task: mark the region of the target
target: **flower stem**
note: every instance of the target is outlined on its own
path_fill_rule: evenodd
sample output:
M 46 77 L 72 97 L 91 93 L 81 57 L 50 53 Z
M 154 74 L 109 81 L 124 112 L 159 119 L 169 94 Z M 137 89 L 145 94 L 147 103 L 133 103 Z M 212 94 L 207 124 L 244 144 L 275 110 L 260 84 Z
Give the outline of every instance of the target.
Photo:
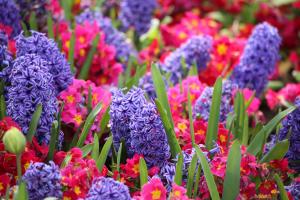
M 22 177 L 21 162 L 21 154 L 17 154 L 16 157 L 17 167 L 18 181 L 20 184 Z

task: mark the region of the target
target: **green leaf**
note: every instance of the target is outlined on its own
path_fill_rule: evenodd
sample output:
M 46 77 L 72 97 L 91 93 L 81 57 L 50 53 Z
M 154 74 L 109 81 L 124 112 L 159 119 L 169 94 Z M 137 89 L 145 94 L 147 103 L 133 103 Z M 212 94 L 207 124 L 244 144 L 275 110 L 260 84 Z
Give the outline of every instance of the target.
M 95 53 L 96 53 L 98 44 L 100 39 L 100 35 L 98 33 L 93 40 L 91 49 L 90 50 L 83 65 L 79 75 L 78 76 L 79 80 L 80 79 L 86 80 L 88 77 L 89 72 L 92 61 Z
M 14 200 L 28 200 L 28 192 L 26 188 L 26 183 L 23 181 L 22 180 L 18 187 L 16 194 L 14 197 Z
M 284 185 L 281 179 L 277 173 L 276 175 L 275 173 L 274 178 L 277 184 L 280 194 L 280 199 L 283 200 L 289 200 L 287 193 L 284 187 Z
M 68 61 L 70 64 L 71 70 L 74 74 L 76 70 L 74 64 L 74 60 L 75 44 L 75 38 L 76 40 L 75 31 L 75 27 L 74 30 L 72 32 L 70 40 L 69 47 Z
M 186 187 L 187 191 L 187 196 L 191 198 L 192 196 L 193 183 L 194 183 L 195 172 L 197 165 L 197 156 L 195 153 L 194 156 L 192 158 L 190 165 L 188 169 L 188 178 Z
M 283 87 L 284 87 L 284 83 L 280 81 L 269 81 L 267 87 L 273 89 L 273 90 L 277 90 Z
M 183 162 L 183 155 L 184 154 L 180 153 L 178 155 L 178 160 L 176 164 L 176 169 L 174 181 L 176 184 L 180 186 L 182 183 L 182 178 Z
M 42 111 L 42 104 L 39 103 L 36 108 L 35 112 L 33 113 L 32 118 L 30 123 L 29 128 L 27 135 L 27 140 L 30 144 L 31 143 L 34 136 L 36 132 L 37 127 L 39 122 Z
M 49 12 L 47 15 L 47 23 L 48 33 L 48 37 L 54 39 L 55 36 L 54 35 L 53 21 L 51 13 Z
M 192 106 L 190 93 L 189 86 L 188 89 L 188 107 L 189 119 L 190 127 L 190 131 L 192 142 L 192 146 L 195 146 L 195 139 L 194 128 L 193 121 L 192 110 Z
M 63 168 L 67 166 L 68 164 L 72 159 L 72 156 L 69 152 L 65 157 L 62 163 L 61 164 L 60 168 Z
M 164 109 L 165 109 L 169 120 L 172 128 L 174 129 L 174 124 L 168 99 L 166 90 L 165 83 L 161 74 L 158 68 L 154 63 L 151 68 L 152 77 L 154 85 L 158 100 L 160 101 Z
M 92 151 L 91 156 L 93 160 L 94 158 L 95 162 L 99 156 L 99 139 L 97 134 L 94 134 L 94 139 Z
M 274 145 L 274 147 L 265 155 L 264 156 L 260 161 L 260 163 L 271 162 L 269 161 L 276 160 L 281 160 L 285 155 L 289 148 L 289 142 L 286 138 L 286 140 L 280 141 Z
M 220 200 L 220 198 L 215 181 L 214 180 L 213 174 L 211 173 L 209 165 L 207 160 L 201 149 L 197 146 L 195 146 L 196 155 L 197 155 L 200 161 L 202 169 L 204 173 L 205 178 L 207 183 L 208 188 L 210 193 L 211 199 L 216 200 Z
M 146 184 L 148 181 L 148 173 L 147 166 L 145 160 L 141 157 L 139 161 L 139 165 L 140 177 L 140 187 L 142 188 L 144 184 Z
M 224 179 L 222 198 L 223 200 L 232 199 L 236 199 L 237 195 L 239 194 L 240 188 L 240 171 L 241 155 L 240 144 L 238 140 L 235 140 L 232 145 L 230 149 L 227 162 L 225 180 Z
M 87 106 L 88 112 L 89 114 L 92 110 L 92 90 L 91 86 L 89 86 L 88 93 L 88 101 Z
M 96 165 L 100 172 L 101 172 L 105 163 L 110 149 L 112 145 L 112 136 L 110 136 L 105 143 L 98 158 L 96 162 Z
M 107 128 L 110 118 L 110 114 L 109 113 L 110 107 L 108 107 L 105 112 L 103 116 L 102 117 L 101 121 L 100 122 L 100 129 L 101 127 L 99 135 L 99 139 L 101 139 L 101 137 Z
M 292 106 L 290 107 L 276 115 L 268 124 L 264 126 L 262 130 L 259 131 L 251 142 L 247 149 L 248 152 L 254 155 L 257 155 L 261 150 L 266 138 L 267 138 L 272 131 L 280 122 L 283 118 L 296 109 L 296 107 Z
M 175 135 L 174 129 L 172 127 L 167 115 L 166 111 L 159 100 L 157 99 L 155 99 L 155 102 L 163 124 L 167 135 L 168 141 L 169 144 L 172 157 L 173 158 L 175 158 L 181 151 L 181 149 L 177 139 Z
M 2 120 L 6 115 L 6 106 L 5 99 L 3 95 L 1 95 L 0 100 L 0 119 Z
M 85 157 L 93 150 L 94 143 L 93 145 L 93 143 L 89 143 L 91 144 L 88 144 L 82 147 L 81 150 L 84 158 Z
M 188 73 L 188 76 L 197 76 L 198 78 L 198 70 L 196 64 L 193 64 L 190 69 Z
M 73 0 L 62 0 L 61 3 L 64 10 L 65 19 L 69 21 L 71 20 L 72 16 L 72 10 Z
M 29 19 L 30 29 L 33 30 L 38 30 L 38 28 L 36 16 L 35 12 L 32 12 Z
M 198 195 L 199 184 L 202 170 L 201 171 L 201 167 L 198 167 L 198 169 L 196 175 L 194 187 L 193 194 L 193 199 L 197 199 L 196 198 Z
M 123 143 L 121 142 L 118 150 L 117 159 L 117 171 L 119 172 L 118 175 L 118 179 L 120 179 L 120 165 L 121 161 L 122 151 Z
M 242 144 L 246 146 L 248 145 L 249 135 L 249 118 L 247 114 L 245 114 L 243 128 L 242 140 Z
M 79 147 L 81 147 L 84 143 L 89 132 L 91 127 L 92 127 L 93 124 L 95 119 L 101 110 L 102 106 L 102 105 L 100 101 L 88 116 L 84 125 L 78 141 L 76 146 Z
M 221 100 L 222 92 L 222 79 L 220 76 L 216 81 L 214 85 L 213 95 L 212 99 L 212 103 L 211 105 L 207 131 L 205 145 L 206 143 L 206 148 L 209 150 L 213 148 L 213 142 L 216 141 L 217 137 L 219 123 L 220 109 Z
M 56 148 L 57 136 L 60 133 L 57 131 L 58 127 L 58 123 L 55 119 L 55 121 L 53 121 L 51 129 L 51 136 L 49 144 L 49 149 L 47 159 L 48 161 L 53 160 L 54 153 Z
M 29 36 L 29 31 L 26 24 L 22 21 L 21 24 L 22 28 L 24 32 L 24 36 L 27 36 L 25 37 Z

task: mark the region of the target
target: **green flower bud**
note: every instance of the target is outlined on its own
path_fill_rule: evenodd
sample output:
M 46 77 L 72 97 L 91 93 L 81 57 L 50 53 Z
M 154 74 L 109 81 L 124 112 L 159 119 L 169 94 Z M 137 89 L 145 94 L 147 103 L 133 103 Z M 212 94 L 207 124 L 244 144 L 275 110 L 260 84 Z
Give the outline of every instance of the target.
M 14 127 L 5 132 L 3 139 L 3 142 L 5 146 L 5 148 L 8 152 L 18 155 L 16 154 L 20 154 L 25 150 L 26 144 L 26 139 L 24 135 L 23 135 L 21 131 Z

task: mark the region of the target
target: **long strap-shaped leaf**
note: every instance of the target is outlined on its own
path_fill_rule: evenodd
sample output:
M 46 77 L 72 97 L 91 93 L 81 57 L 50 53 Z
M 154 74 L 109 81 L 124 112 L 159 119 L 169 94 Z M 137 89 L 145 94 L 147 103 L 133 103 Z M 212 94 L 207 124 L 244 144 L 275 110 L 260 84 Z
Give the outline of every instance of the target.
M 76 40 L 75 31 L 75 26 L 74 29 L 72 32 L 70 40 L 69 49 L 68 61 L 70 64 L 71 70 L 74 74 L 76 70 L 74 64 L 74 60 L 75 44 L 75 38 Z
M 140 177 L 140 187 L 142 188 L 144 184 L 146 184 L 148 181 L 148 172 L 146 163 L 144 159 L 144 158 L 141 157 L 139 161 L 139 165 Z
M 216 184 L 214 180 L 214 178 L 210 170 L 210 168 L 207 160 L 204 154 L 201 149 L 197 146 L 194 147 L 197 155 L 200 161 L 202 169 L 204 173 L 204 174 L 207 184 L 212 200 L 220 200 L 219 192 L 218 192 Z
M 220 76 L 215 83 L 214 85 L 212 101 L 211 105 L 209 118 L 208 122 L 208 126 L 206 136 L 206 140 L 205 145 L 206 143 L 206 148 L 209 150 L 213 148 L 213 142 L 216 141 L 218 132 L 219 120 L 220 112 L 220 108 L 222 92 L 222 79 Z
M 89 131 L 90 131 L 91 126 L 92 126 L 97 115 L 98 115 L 101 110 L 102 106 L 101 102 L 100 101 L 88 116 L 84 125 L 80 136 L 76 146 L 79 147 L 80 147 L 84 144 L 84 140 L 85 141 Z
M 96 165 L 100 172 L 101 172 L 105 163 L 110 149 L 111 149 L 112 143 L 112 136 L 110 136 L 105 143 L 98 158 L 96 162 Z
M 192 192 L 195 175 L 195 171 L 197 166 L 197 161 L 198 159 L 196 154 L 193 155 L 195 156 L 193 156 L 190 164 L 188 170 L 188 178 L 186 187 L 187 189 L 187 196 L 191 198 L 192 196 Z
M 176 184 L 180 186 L 182 183 L 182 178 L 183 162 L 183 154 L 181 153 L 178 154 L 178 159 L 176 165 L 176 169 L 174 181 Z
M 192 106 L 190 92 L 189 87 L 188 90 L 188 111 L 189 115 L 190 131 L 192 141 L 192 145 L 195 146 L 195 141 L 194 128 L 193 121 L 192 110 Z
M 6 108 L 5 99 L 3 95 L 1 95 L 0 100 L 0 119 L 2 120 L 6 115 Z
M 285 155 L 289 148 L 289 142 L 286 138 L 286 140 L 280 141 L 265 155 L 264 156 L 260 161 L 262 163 L 269 162 L 273 160 L 278 160 L 282 159 Z
M 97 134 L 94 135 L 94 140 L 92 150 L 91 156 L 93 160 L 94 158 L 95 162 L 99 156 L 99 139 Z
M 161 103 L 157 98 L 155 101 L 158 110 L 167 135 L 168 142 L 169 144 L 172 157 L 175 158 L 181 151 L 181 149 L 177 139 L 175 135 L 174 129 L 172 127 L 167 115 L 166 111 L 163 107 Z
M 59 138 L 56 136 L 60 133 L 57 131 L 58 127 L 58 123 L 55 119 L 55 121 L 53 121 L 51 129 L 51 135 L 50 139 L 49 148 L 47 159 L 48 161 L 53 160 L 54 152 L 55 152 L 56 140 L 57 142 L 56 138 Z
M 49 12 L 47 15 L 47 23 L 48 33 L 48 37 L 54 39 L 55 35 L 54 37 L 53 21 L 51 13 Z
M 289 200 L 287 193 L 284 187 L 284 185 L 281 179 L 278 174 L 275 174 L 274 177 L 278 187 L 280 194 L 280 199 L 283 200 Z
M 26 183 L 23 181 L 22 180 L 18 187 L 18 189 L 14 197 L 14 200 L 28 200 L 28 192 L 26 187 Z
M 85 81 L 88 77 L 89 72 L 90 68 L 93 58 L 93 57 L 96 52 L 98 43 L 99 43 L 100 36 L 101 35 L 97 34 L 92 43 L 92 46 L 89 52 L 85 61 L 78 77 L 80 79 L 84 79 Z
M 230 149 L 227 162 L 225 180 L 223 186 L 223 191 L 222 200 L 235 199 L 239 193 L 240 185 L 240 169 L 241 157 L 240 144 L 238 140 L 235 140 L 232 145 Z
M 172 128 L 174 128 L 174 124 L 168 99 L 166 91 L 165 83 L 161 74 L 158 68 L 154 63 L 151 68 L 152 77 L 155 89 L 157 95 L 157 99 L 161 102 L 162 105 L 165 109 L 167 113 L 167 115 L 171 124 Z
M 30 121 L 29 129 L 27 135 L 27 140 L 30 144 L 31 143 L 34 136 L 36 132 L 37 127 L 39 122 L 42 111 L 42 104 L 38 104 L 34 113 L 32 116 L 31 123 Z
M 250 144 L 247 149 L 248 152 L 254 155 L 257 155 L 261 150 L 266 138 L 267 138 L 272 131 L 278 124 L 283 118 L 296 109 L 296 107 L 292 106 L 287 109 L 281 112 L 274 117 L 268 124 L 263 127 L 263 129 L 258 132 Z

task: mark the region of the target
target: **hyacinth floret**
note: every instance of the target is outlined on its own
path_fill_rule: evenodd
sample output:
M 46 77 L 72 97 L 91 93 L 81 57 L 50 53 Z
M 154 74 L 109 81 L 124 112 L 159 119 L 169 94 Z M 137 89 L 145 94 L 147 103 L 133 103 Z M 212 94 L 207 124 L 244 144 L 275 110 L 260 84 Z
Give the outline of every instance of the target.
M 147 32 L 149 29 L 151 25 L 151 21 L 155 10 L 157 6 L 157 1 L 155 0 L 122 0 L 121 4 L 120 5 L 120 11 L 119 18 L 122 24 L 121 28 L 125 31 L 132 27 L 134 28 L 136 32 L 139 36 Z
M 17 57 L 26 55 L 27 54 L 34 54 L 38 55 L 47 62 L 48 69 L 53 77 L 55 87 L 56 95 L 57 95 L 64 90 L 72 83 L 73 79 L 73 75 L 71 71 L 70 66 L 67 61 L 64 55 L 60 51 L 57 45 L 53 39 L 48 39 L 44 33 L 40 33 L 35 31 L 31 31 L 31 37 L 24 37 L 23 33 L 18 36 L 16 42 L 17 53 Z
M 100 177 L 95 179 L 94 179 L 91 187 L 87 195 L 86 200 L 97 200 L 101 199 L 110 200 L 131 200 L 131 199 L 128 187 L 122 183 L 115 180 L 111 178 Z
M 9 33 L 9 38 L 12 39 L 20 33 L 22 29 L 21 26 L 21 18 L 19 9 L 13 0 L 0 0 L 0 25 L 3 25 L 10 28 L 8 29 L 11 29 L 11 33 Z
M 190 68 L 194 65 L 196 65 L 199 71 L 205 69 L 208 61 L 210 60 L 210 53 L 212 46 L 212 38 L 207 35 L 203 36 L 195 36 L 191 37 L 188 41 L 184 43 L 177 49 L 166 58 L 164 62 L 161 66 L 162 70 L 171 75 L 170 79 L 173 84 L 178 84 L 179 80 L 184 78 Z
M 12 61 L 12 57 L 10 53 L 9 53 L 7 49 L 8 39 L 7 35 L 2 31 L 0 31 L 0 70 L 1 70 L 10 66 Z M 3 77 L 1 78 L 5 78 L 7 77 Z
M 82 13 L 78 16 L 76 18 L 76 22 L 82 24 L 86 21 L 87 21 L 91 22 L 96 21 L 102 32 L 103 31 L 105 35 L 105 43 L 109 45 L 114 46 L 116 50 L 116 58 L 119 62 L 123 61 L 127 62 L 129 60 L 130 56 L 136 57 L 136 52 L 134 48 L 130 42 L 126 38 L 125 34 L 117 30 L 113 25 L 110 19 L 106 17 L 103 17 L 101 13 L 99 12 L 92 11 L 88 9 Z
M 22 179 L 26 182 L 29 198 L 31 200 L 39 200 L 43 199 L 47 197 L 56 197 L 60 199 L 62 198 L 61 176 L 58 165 L 55 165 L 53 161 L 50 161 L 48 165 L 44 163 L 38 162 L 35 163 L 31 163 L 29 167 L 26 171 Z
M 194 110 L 193 115 L 194 113 L 194 118 L 199 117 L 204 120 L 208 121 L 210 113 L 210 109 L 212 101 L 213 92 L 214 88 L 212 87 L 208 87 L 204 89 L 204 90 L 197 100 L 194 106 Z M 231 103 L 233 90 L 234 91 L 237 87 L 237 86 L 229 81 L 224 81 L 223 84 L 222 89 L 222 93 L 220 111 L 220 116 L 219 121 L 221 122 L 225 122 L 227 118 L 227 115 L 232 111 L 233 107 Z
M 264 22 L 256 26 L 248 40 L 245 48 L 238 64 L 233 71 L 230 79 L 240 87 L 238 88 L 248 88 L 256 91 L 257 96 L 261 94 L 264 90 L 267 84 L 269 76 L 273 73 L 277 62 L 280 58 L 279 54 L 279 50 L 281 42 L 281 38 L 279 34 L 277 29 L 266 22 Z
M 166 133 L 159 115 L 158 115 L 156 107 L 153 103 L 147 103 L 143 105 L 141 110 L 137 112 L 131 117 L 130 124 L 131 146 L 134 152 L 144 156 L 146 162 L 150 167 L 155 166 L 161 167 L 170 157 L 170 148 L 168 142 Z
M 289 149 L 285 156 L 288 158 L 290 167 L 291 168 L 299 172 L 300 172 L 300 166 L 298 162 L 299 162 L 300 158 L 300 98 L 295 99 L 295 105 L 297 108 L 282 121 L 282 127 L 279 132 L 279 140 L 283 140 L 288 138 L 289 137 L 290 144 Z M 289 131 L 291 131 L 291 133 L 289 136 Z
M 49 141 L 45 138 L 49 138 L 51 126 L 57 111 L 57 104 L 53 84 L 53 79 L 48 70 L 47 62 L 42 59 L 38 56 L 34 54 L 26 54 L 25 56 L 21 56 L 14 60 L 11 70 L 11 72 L 8 77 L 8 86 L 5 88 L 7 92 L 6 96 L 7 114 L 22 127 L 23 134 L 27 134 L 32 116 L 38 104 L 42 104 L 42 113 L 39 122 L 36 135 L 40 142 L 48 143 Z
M 131 116 L 136 112 L 138 112 L 146 102 L 144 95 L 144 91 L 142 89 L 134 87 L 125 95 L 122 90 L 116 90 L 112 91 L 112 100 L 110 108 L 110 117 L 111 121 L 110 121 L 113 138 L 114 146 L 118 149 L 120 143 L 123 137 L 125 141 L 128 154 L 132 156 L 134 152 L 132 151 L 131 144 L 131 138 L 129 126 Z

